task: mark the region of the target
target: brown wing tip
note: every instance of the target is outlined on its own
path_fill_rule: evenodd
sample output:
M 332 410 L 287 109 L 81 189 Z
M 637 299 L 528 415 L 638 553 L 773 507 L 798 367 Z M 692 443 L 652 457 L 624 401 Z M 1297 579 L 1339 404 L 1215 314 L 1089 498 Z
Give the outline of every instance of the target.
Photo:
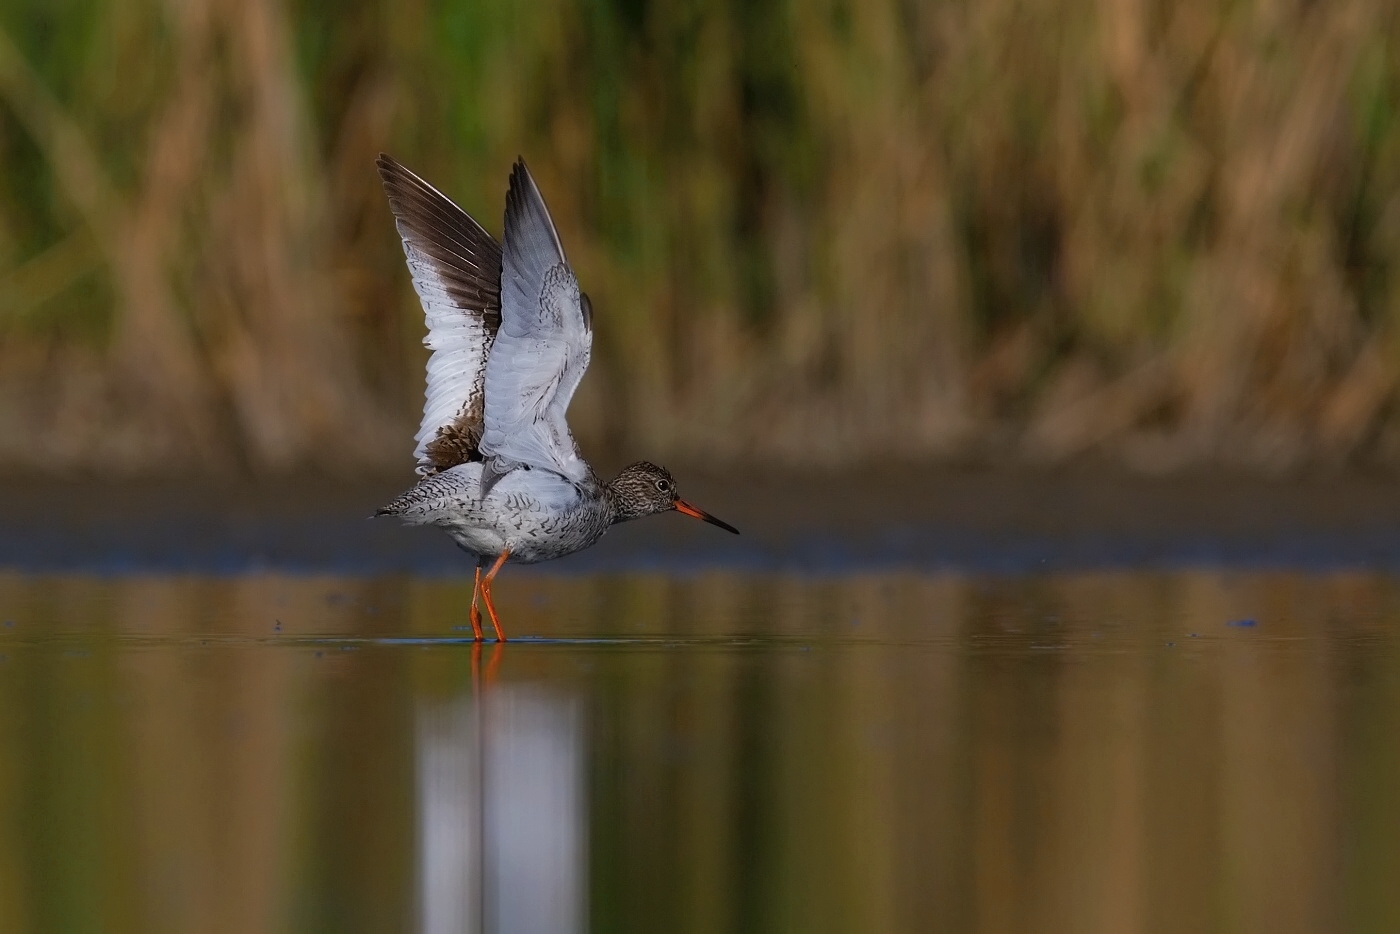
M 454 203 L 420 176 L 387 154 L 380 153 L 375 162 L 384 187 L 392 202 L 395 197 L 408 198 L 437 197 L 459 210 Z
M 384 189 L 396 214 L 400 214 L 400 201 L 423 183 L 414 173 L 385 153 L 380 153 L 375 163 Z
M 393 179 L 399 177 L 406 171 L 403 165 L 386 153 L 380 152 L 375 160 L 375 164 L 382 180 L 387 184 Z

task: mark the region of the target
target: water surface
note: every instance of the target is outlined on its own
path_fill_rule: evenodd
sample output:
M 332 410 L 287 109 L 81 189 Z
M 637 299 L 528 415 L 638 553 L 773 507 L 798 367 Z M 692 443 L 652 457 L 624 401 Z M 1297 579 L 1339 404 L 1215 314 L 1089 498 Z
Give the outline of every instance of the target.
M 464 642 L 469 579 L 417 574 L 0 572 L 0 932 L 499 931 L 1400 931 L 1400 580 L 1377 569 L 1079 569 L 1044 574 L 898 568 L 823 574 L 695 567 L 677 572 L 511 573 L 495 590 L 513 643 L 481 646 Z

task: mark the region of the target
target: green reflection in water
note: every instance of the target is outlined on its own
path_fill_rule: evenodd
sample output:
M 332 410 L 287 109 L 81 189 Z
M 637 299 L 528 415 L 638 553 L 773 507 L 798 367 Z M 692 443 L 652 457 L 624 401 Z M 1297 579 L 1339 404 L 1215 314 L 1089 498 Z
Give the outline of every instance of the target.
M 1381 576 L 1181 573 L 999 579 L 886 575 L 823 582 L 781 577 L 572 578 L 520 575 L 497 591 L 514 644 L 475 648 L 461 640 L 470 583 L 401 580 L 0 577 L 0 695 L 0 931 L 488 931 L 549 917 L 551 929 L 701 931 L 1049 931 L 1053 932 L 1400 930 L 1400 655 L 1396 655 L 1397 581 Z

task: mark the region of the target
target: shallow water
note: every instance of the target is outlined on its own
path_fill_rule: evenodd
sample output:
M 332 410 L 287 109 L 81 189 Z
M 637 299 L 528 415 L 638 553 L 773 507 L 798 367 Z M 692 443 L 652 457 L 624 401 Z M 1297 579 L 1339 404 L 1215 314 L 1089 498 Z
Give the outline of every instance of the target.
M 0 931 L 414 931 L 1065 931 L 1400 931 L 1400 579 L 1382 571 L 1084 570 L 1045 574 L 872 570 L 838 575 L 693 569 L 679 573 L 507 574 L 495 590 L 512 643 L 477 647 L 463 640 L 470 580 L 412 575 L 0 573 Z

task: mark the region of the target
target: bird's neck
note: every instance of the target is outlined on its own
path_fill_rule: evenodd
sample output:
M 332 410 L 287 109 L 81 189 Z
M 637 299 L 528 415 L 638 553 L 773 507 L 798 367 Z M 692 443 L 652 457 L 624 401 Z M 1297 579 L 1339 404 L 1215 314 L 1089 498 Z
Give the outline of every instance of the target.
M 601 484 L 604 505 L 610 520 L 610 524 L 615 524 L 639 518 L 644 514 L 631 507 L 630 502 L 615 485 L 616 477 L 613 481 L 605 482 Z

